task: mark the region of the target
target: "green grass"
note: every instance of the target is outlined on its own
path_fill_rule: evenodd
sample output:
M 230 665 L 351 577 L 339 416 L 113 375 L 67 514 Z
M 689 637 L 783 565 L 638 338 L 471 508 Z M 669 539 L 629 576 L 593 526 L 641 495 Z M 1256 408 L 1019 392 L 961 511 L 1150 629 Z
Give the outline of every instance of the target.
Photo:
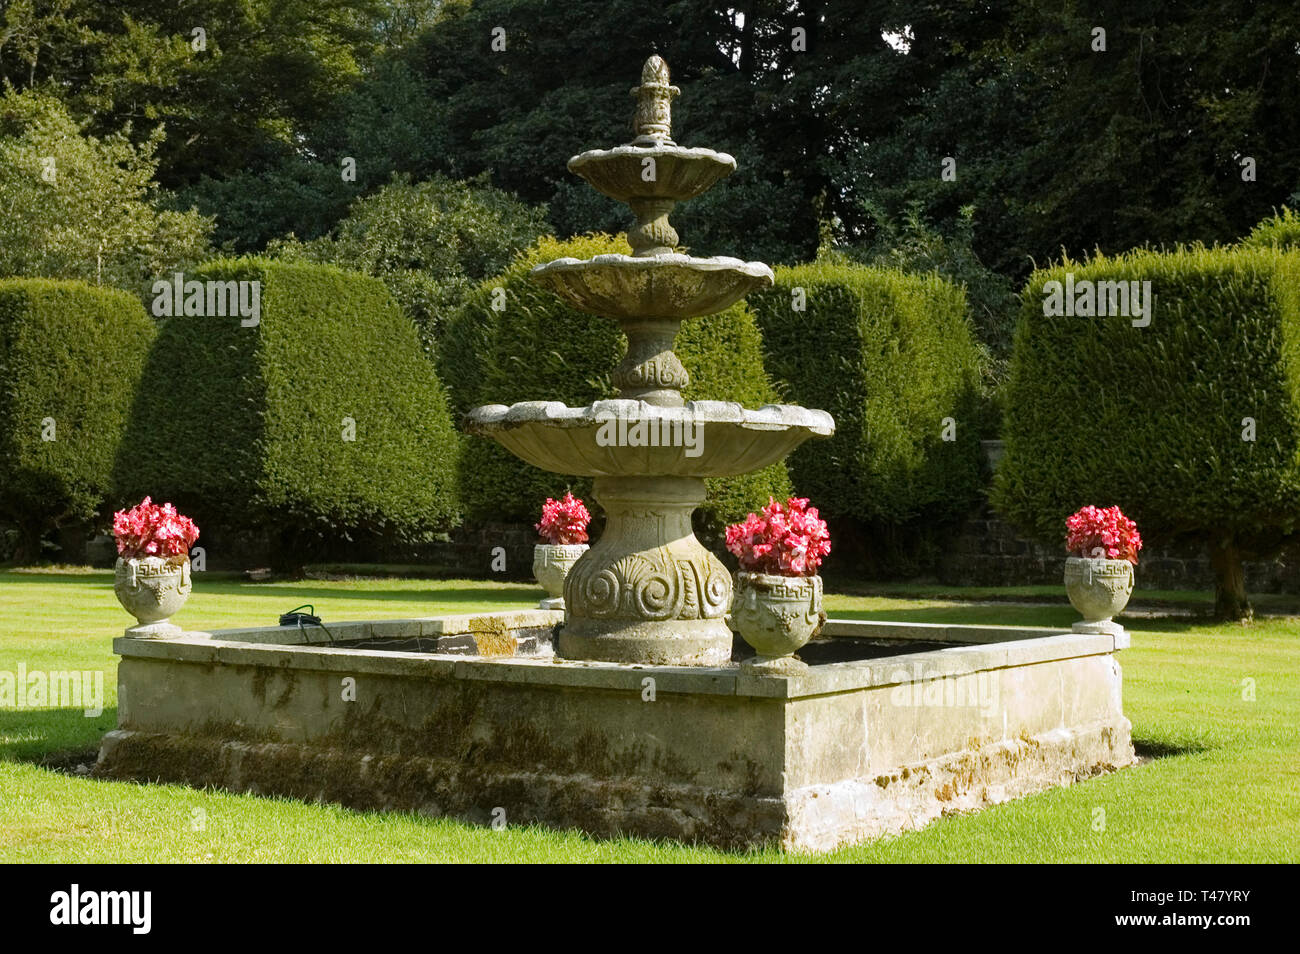
M 861 595 L 939 600 L 1060 603 L 1063 592 L 1062 585 L 982 586 L 956 586 L 937 583 L 878 582 L 840 581 L 831 577 L 825 582 L 832 588 Z M 1157 607 L 1202 612 L 1208 615 L 1214 606 L 1214 594 L 1208 591 L 1147 589 L 1138 588 L 1131 598 L 1131 606 Z M 1250 599 L 1256 611 L 1263 614 L 1300 615 L 1300 596 L 1284 593 L 1251 594 Z
M 0 862 L 463 861 L 617 861 L 1112 862 L 1294 861 L 1300 831 L 1300 619 L 1279 617 L 1245 627 L 1178 618 L 1128 620 L 1135 646 L 1121 655 L 1125 678 L 1125 705 L 1140 750 L 1158 756 L 1139 767 L 967 815 L 943 819 L 921 831 L 820 856 L 783 856 L 773 851 L 734 856 L 704 848 L 630 840 L 598 841 L 575 833 L 533 828 L 494 830 L 409 815 L 352 812 L 333 807 L 178 787 L 108 782 L 62 775 L 38 763 L 65 753 L 88 753 L 115 722 L 115 664 L 110 642 L 128 621 L 113 596 L 108 572 L 62 571 L 0 573 L 0 669 L 104 669 L 107 709 L 97 720 L 69 710 L 0 710 Z M 535 603 L 541 591 L 525 585 L 402 579 L 254 584 L 233 577 L 203 576 L 179 620 L 194 630 L 273 622 L 280 612 L 309 601 L 327 621 L 474 611 Z M 829 595 L 827 609 L 838 617 L 1067 627 L 1074 617 L 1069 605 L 973 605 L 933 599 Z M 1245 679 L 1254 680 L 1255 702 L 1242 699 Z

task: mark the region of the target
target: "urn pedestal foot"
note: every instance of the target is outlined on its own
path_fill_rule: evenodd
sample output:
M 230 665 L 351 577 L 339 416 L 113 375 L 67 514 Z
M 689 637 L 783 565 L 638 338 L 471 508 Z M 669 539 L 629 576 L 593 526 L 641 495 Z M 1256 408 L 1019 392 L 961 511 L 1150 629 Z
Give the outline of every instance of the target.
M 1077 621 L 1072 624 L 1072 631 L 1078 633 L 1092 634 L 1125 635 L 1126 631 L 1123 626 L 1113 620 L 1102 620 L 1098 621 Z
M 741 662 L 740 669 L 742 673 L 756 675 L 779 676 L 794 676 L 806 674 L 809 668 L 807 664 L 793 656 L 756 656 Z
M 125 628 L 124 635 L 128 637 L 146 639 L 165 639 L 174 638 L 181 635 L 183 631 L 181 627 L 166 620 L 159 620 Z

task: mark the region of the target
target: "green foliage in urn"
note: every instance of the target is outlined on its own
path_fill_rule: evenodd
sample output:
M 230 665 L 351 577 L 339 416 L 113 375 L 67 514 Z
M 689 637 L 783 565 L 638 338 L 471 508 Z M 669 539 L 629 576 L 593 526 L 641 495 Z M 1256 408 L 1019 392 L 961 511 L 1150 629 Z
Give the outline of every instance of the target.
M 1150 539 L 1200 538 L 1207 542 L 1217 575 L 1218 613 L 1235 618 L 1250 615 L 1239 562 L 1244 554 L 1266 555 L 1296 527 L 1300 509 L 1300 256 L 1271 249 L 1209 249 L 1191 246 L 1164 255 L 1149 251 L 1063 264 L 1034 273 L 1024 290 L 1007 389 L 1006 452 L 997 473 L 993 503 L 1008 517 L 1045 540 L 1058 542 L 1062 520 L 1084 499 L 1116 504 L 1137 520 Z M 1147 326 L 1135 326 L 1131 317 L 1044 316 L 1044 285 L 1065 281 L 1071 272 L 1077 297 L 1086 281 L 1147 282 L 1155 300 Z
M 13 522 L 21 531 L 19 560 L 38 558 L 40 537 L 46 530 L 91 521 L 110 492 L 113 466 L 155 327 L 138 300 L 124 292 L 93 287 L 82 282 L 39 279 L 7 279 L 0 282 L 0 518 Z
M 601 254 L 631 252 L 624 239 L 600 234 L 562 241 L 546 238 L 516 260 L 505 273 L 478 286 L 452 320 L 439 351 L 440 371 L 458 415 L 479 404 L 547 400 L 578 406 L 617 395 L 609 377 L 624 354 L 625 340 L 615 321 L 579 312 L 528 279 L 531 267 L 563 256 L 585 259 Z M 734 400 L 751 408 L 780 400 L 764 367 L 760 335 L 751 312 L 742 302 L 717 315 L 684 321 L 674 349 L 692 378 L 682 395 L 687 399 Z M 567 489 L 588 498 L 591 488 L 587 479 L 544 472 L 521 461 L 492 440 L 470 439 L 463 441 L 461 479 L 466 517 L 472 521 L 533 519 L 533 501 L 561 495 Z M 752 474 L 708 480 L 708 500 L 700 509 L 706 529 L 714 531 L 766 503 L 770 496 L 789 496 L 789 480 L 782 462 Z
M 762 330 L 768 365 L 777 374 L 785 398 L 800 405 L 827 410 L 836 418 L 836 434 L 828 440 L 807 442 L 790 456 L 790 470 L 797 494 L 817 499 L 826 518 L 877 528 L 899 528 L 921 518 L 936 522 L 963 515 L 980 493 L 979 392 L 984 353 L 973 337 L 962 289 L 936 276 L 916 277 L 894 270 L 843 263 L 820 263 L 776 269 L 776 286 L 749 296 Z
M 246 530 L 262 526 L 278 532 L 282 548 L 309 546 L 315 539 L 377 534 L 406 539 L 446 526 L 456 518 L 455 464 L 457 439 L 435 369 L 422 352 L 415 327 L 378 280 L 325 265 L 283 263 L 255 258 L 214 260 L 191 277 L 201 280 L 261 282 L 261 317 L 257 326 L 244 327 L 239 317 L 175 317 L 164 319 L 120 462 L 124 483 L 136 494 L 148 492 L 173 501 L 202 524 Z

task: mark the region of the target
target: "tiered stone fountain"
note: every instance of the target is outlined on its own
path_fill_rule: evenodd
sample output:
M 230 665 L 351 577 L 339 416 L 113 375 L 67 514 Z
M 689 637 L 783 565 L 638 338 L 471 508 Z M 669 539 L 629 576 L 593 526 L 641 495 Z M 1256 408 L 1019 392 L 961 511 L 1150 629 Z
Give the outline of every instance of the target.
M 669 137 L 672 88 L 663 61 L 653 57 L 636 89 L 638 138 L 625 147 L 577 155 L 569 166 L 605 194 L 628 202 L 638 220 L 629 237 L 634 254 L 550 262 L 534 275 L 577 307 L 617 321 L 628 337 L 628 355 L 614 375 L 622 396 L 578 409 L 547 401 L 477 408 L 469 424 L 536 466 L 560 473 L 591 475 L 608 517 L 605 531 L 565 581 L 566 613 L 540 609 L 181 633 L 158 639 L 118 638 L 118 728 L 104 736 L 97 773 L 112 777 L 171 781 L 490 822 L 543 823 L 601 834 L 675 838 L 727 847 L 774 843 L 787 848 L 824 849 L 926 824 L 933 819 L 1082 779 L 1134 761 L 1116 653 L 1127 645 L 1127 635 L 1009 627 L 829 620 L 801 655 L 808 664 L 794 672 L 763 672 L 731 664 L 730 576 L 692 535 L 691 513 L 704 497 L 704 477 L 744 473 L 778 460 L 807 438 L 832 434 L 833 420 L 821 410 L 681 400 L 687 373 L 671 350 L 679 322 L 719 311 L 773 278 L 764 264 L 681 255 L 667 216 L 675 203 L 699 194 L 735 167 L 730 156 L 677 146 Z M 692 447 L 607 445 L 601 426 L 617 418 L 702 427 Z
M 707 149 L 679 147 L 671 138 L 671 100 L 678 92 L 661 57 L 646 61 L 636 95 L 636 138 L 625 146 L 581 153 L 567 167 L 601 192 L 630 206 L 637 220 L 627 235 L 633 255 L 601 255 L 587 261 L 563 258 L 534 268 L 533 277 L 579 310 L 616 320 L 628 339 L 627 354 L 612 376 L 621 397 L 578 408 L 538 401 L 478 407 L 468 415 L 468 430 L 492 437 L 526 462 L 551 472 L 594 477 L 594 495 L 608 515 L 604 534 L 572 569 L 563 588 L 567 614 L 556 649 L 563 658 L 672 665 L 720 665 L 731 659 L 732 635 L 724 620 L 732 598 L 731 574 L 693 535 L 691 513 L 705 498 L 705 477 L 745 474 L 781 460 L 807 438 L 832 435 L 835 423 L 825 411 L 770 404 L 754 411 L 729 402 L 682 400 L 689 374 L 672 350 L 680 322 L 720 312 L 774 279 L 767 265 L 724 257 L 700 258 L 677 253 L 678 235 L 667 219 L 676 203 L 700 195 L 737 167 L 733 157 Z M 600 437 L 607 421 L 648 421 L 660 433 L 683 433 L 683 427 L 696 429 L 690 455 L 683 446 L 608 446 Z

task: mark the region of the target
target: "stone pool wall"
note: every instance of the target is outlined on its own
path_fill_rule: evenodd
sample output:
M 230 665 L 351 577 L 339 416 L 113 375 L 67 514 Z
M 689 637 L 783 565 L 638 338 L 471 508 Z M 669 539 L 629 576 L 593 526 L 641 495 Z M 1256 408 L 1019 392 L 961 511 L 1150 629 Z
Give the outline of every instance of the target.
M 922 826 L 945 814 L 971 810 L 1123 767 L 1134 760 L 1115 655 L 1127 638 L 1030 629 L 834 621 L 826 624 L 823 641 L 855 647 L 847 661 L 812 665 L 801 675 L 753 675 L 736 668 L 626 666 L 530 656 L 377 651 L 320 644 L 319 635 L 286 627 L 189 634 L 170 640 L 119 639 L 119 726 L 105 736 L 96 773 L 106 777 L 168 781 L 339 803 L 357 809 L 405 810 L 490 824 L 544 824 L 597 834 L 668 838 L 731 849 L 772 844 L 791 850 L 821 850 Z M 446 638 L 470 633 L 515 635 L 544 628 L 543 610 L 331 625 L 350 639 Z

